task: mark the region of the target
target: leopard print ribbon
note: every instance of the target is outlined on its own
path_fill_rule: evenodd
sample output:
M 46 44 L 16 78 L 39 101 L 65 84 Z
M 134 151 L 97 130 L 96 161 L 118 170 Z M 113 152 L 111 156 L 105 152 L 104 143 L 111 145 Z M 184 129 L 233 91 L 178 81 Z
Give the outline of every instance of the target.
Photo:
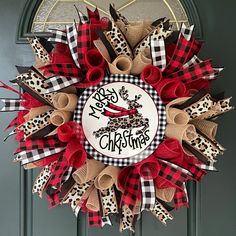
M 167 118 L 168 124 L 166 130 L 166 136 L 169 137 L 174 138 L 180 141 L 184 147 L 185 151 L 194 155 L 203 162 L 206 169 L 212 170 L 215 169 L 211 167 L 216 161 L 216 156 L 224 153 L 224 147 L 215 140 L 215 137 L 217 129 L 217 124 L 209 120 L 222 114 L 234 108 L 230 104 L 231 98 L 227 98 L 219 100 L 213 99 L 210 94 L 201 91 L 190 98 L 185 98 L 177 99 L 169 103 L 166 108 L 167 112 Z M 175 119 L 178 114 L 185 114 L 186 117 L 188 117 L 188 124 L 182 125 L 181 126 L 181 122 L 184 123 L 182 119 L 175 121 Z M 206 167 L 209 165 L 209 168 Z
M 117 184 L 117 179 L 119 172 L 119 168 L 111 166 L 105 167 L 106 166 L 102 163 L 93 159 L 87 159 L 87 163 L 83 166 L 75 171 L 72 176 L 76 182 L 66 197 L 63 201 L 64 204 L 70 202 L 72 209 L 77 215 L 81 207 L 80 206 L 86 199 L 86 207 L 91 211 L 97 212 L 101 210 L 103 216 L 109 221 L 106 217 L 110 214 L 118 213 L 118 207 L 115 193 L 114 184 Z

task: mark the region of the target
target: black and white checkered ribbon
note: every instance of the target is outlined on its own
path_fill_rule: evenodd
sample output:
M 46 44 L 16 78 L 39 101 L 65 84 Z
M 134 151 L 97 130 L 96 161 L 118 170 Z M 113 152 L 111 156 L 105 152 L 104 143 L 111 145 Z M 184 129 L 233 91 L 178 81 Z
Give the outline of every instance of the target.
M 23 151 L 17 154 L 15 161 L 21 161 L 22 166 L 23 165 L 36 161 L 40 160 L 44 158 L 61 152 L 65 150 L 65 147 L 61 148 L 49 148 L 34 150 L 27 151 Z
M 201 168 L 202 169 L 212 171 L 217 171 L 217 170 L 214 166 L 214 162 L 210 162 L 207 164 L 198 164 L 197 166 Z
M 1 112 L 19 111 L 21 111 L 28 110 L 22 106 L 21 103 L 25 101 L 24 100 L 18 99 L 13 99 L 3 98 L 5 99 L 0 99 L 4 104 L 4 106 L 1 110 Z
M 151 36 L 150 37 L 150 43 L 151 49 L 152 63 L 153 65 L 158 67 L 162 70 L 164 70 L 166 66 L 166 54 L 164 38 L 161 37 L 161 38 L 157 40 L 155 39 L 155 35 Z
M 78 11 L 78 14 L 80 21 L 81 24 L 89 23 L 89 21 L 88 17 L 84 15 L 81 11 Z
M 102 218 L 102 227 L 104 227 L 106 225 L 110 225 L 111 227 L 112 224 L 109 216 L 105 216 L 103 217 Z
M 78 60 L 78 52 L 77 50 L 78 46 L 77 41 L 77 37 L 78 33 L 77 32 L 76 26 L 74 23 L 72 26 L 68 26 L 67 24 L 66 28 L 67 40 L 72 57 L 76 65 L 76 66 L 80 68 L 80 66 Z
M 50 31 L 53 35 L 48 39 L 48 41 L 61 43 L 68 44 L 67 39 L 67 37 L 66 32 L 59 30 L 53 29 L 49 29 L 49 33 Z
M 195 55 L 188 61 L 188 62 L 184 64 L 183 68 L 186 68 L 197 64 L 203 62 L 202 60 Z M 207 76 L 204 76 L 203 79 L 211 80 L 216 78 L 219 74 L 224 68 L 213 68 L 215 72 L 214 73 Z
M 155 195 L 155 187 L 153 179 L 151 179 L 150 170 L 147 168 L 145 168 L 145 177 L 140 177 L 141 186 L 142 198 L 142 202 L 141 211 L 146 210 L 151 210 L 154 208 L 156 196 Z
M 190 38 L 191 39 L 194 28 L 194 25 L 193 25 L 189 27 L 188 27 L 183 23 L 180 30 L 180 35 L 182 34 L 188 42 L 189 40 L 190 42 Z
M 69 77 L 59 76 L 55 76 L 50 78 L 44 81 L 48 85 L 45 92 L 46 94 L 58 91 L 65 88 L 77 83 L 81 81 L 82 79 L 81 77 L 81 80 L 77 78 Z

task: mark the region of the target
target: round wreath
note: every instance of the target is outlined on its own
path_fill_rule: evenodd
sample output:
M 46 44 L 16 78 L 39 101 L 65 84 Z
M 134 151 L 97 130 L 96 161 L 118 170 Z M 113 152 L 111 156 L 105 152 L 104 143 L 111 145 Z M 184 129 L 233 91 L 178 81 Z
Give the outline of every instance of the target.
M 1 111 L 19 111 L 17 116 L 7 128 L 16 127 L 8 136 L 15 134 L 19 145 L 15 153 L 15 161 L 20 162 L 25 169 L 43 168 L 34 183 L 32 191 L 42 197 L 44 190 L 52 208 L 61 204 L 69 204 L 76 215 L 81 211 L 88 213 L 88 226 L 103 226 L 111 223 L 109 216 L 116 213 L 120 220 L 120 231 L 127 229 L 134 231 L 135 224 L 143 210 L 149 211 L 164 224 L 173 217 L 170 211 L 188 205 L 186 184 L 187 180 L 200 181 L 207 170 L 214 171 L 217 154 L 223 154 L 224 148 L 215 139 L 217 127 L 216 118 L 231 109 L 230 98 L 224 98 L 224 94 L 210 95 L 210 86 L 223 68 L 213 68 L 211 60 L 202 60 L 196 57 L 202 45 L 192 35 L 194 26 L 188 27 L 183 24 L 180 31 L 173 31 L 168 19 L 162 18 L 152 22 L 146 21 L 130 22 L 110 5 L 111 21 L 107 18 L 100 18 L 98 10 L 92 11 L 88 9 L 88 17 L 78 11 L 80 22 L 66 27 L 64 31 L 52 29 L 48 40 L 36 37 L 29 40 L 36 58 L 36 63 L 30 67 L 17 66 L 18 74 L 12 83 L 21 86 L 23 93 L 1 82 L 2 87 L 20 95 L 19 99 L 1 99 L 5 104 Z

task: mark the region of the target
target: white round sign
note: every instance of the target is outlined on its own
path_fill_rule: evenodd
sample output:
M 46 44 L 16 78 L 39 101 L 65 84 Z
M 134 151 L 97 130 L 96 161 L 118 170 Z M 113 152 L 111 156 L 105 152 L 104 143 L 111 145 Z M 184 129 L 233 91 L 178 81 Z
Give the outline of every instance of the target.
M 131 83 L 119 82 L 114 82 L 104 85 L 93 92 L 86 102 L 82 114 L 82 125 L 85 136 L 90 145 L 98 152 L 108 157 L 119 158 L 130 158 L 142 152 L 151 144 L 157 132 L 159 122 L 158 113 L 156 106 L 149 94 L 139 87 Z
M 92 87 L 85 89 L 79 98 L 77 107 L 74 113 L 74 121 L 81 124 L 85 135 L 84 148 L 91 157 L 108 165 L 121 166 L 125 166 L 139 162 L 151 155 L 157 148 L 164 136 L 166 124 L 166 118 L 165 107 L 154 88 L 143 82 L 140 78 L 130 75 L 112 74 L 105 77 L 102 82 Z

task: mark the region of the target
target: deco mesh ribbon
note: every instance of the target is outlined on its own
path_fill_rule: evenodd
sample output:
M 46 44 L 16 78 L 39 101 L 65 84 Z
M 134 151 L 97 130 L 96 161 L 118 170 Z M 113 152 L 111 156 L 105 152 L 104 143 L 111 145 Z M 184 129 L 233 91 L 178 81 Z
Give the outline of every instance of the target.
M 2 98 L 3 105 L 1 112 L 18 112 L 16 118 L 12 120 L 6 129 L 12 129 L 8 136 L 15 135 L 19 144 L 14 154 L 14 162 L 20 162 L 24 169 L 42 168 L 34 183 L 32 191 L 42 197 L 45 192 L 51 208 L 63 204 L 69 204 L 76 216 L 81 211 L 88 213 L 88 223 L 90 227 L 97 226 L 112 225 L 110 215 L 117 215 L 120 222 L 120 231 L 127 229 L 133 231 L 140 214 L 144 211 L 148 211 L 164 224 L 173 218 L 171 211 L 182 206 L 189 207 L 186 185 L 187 181 L 201 181 L 208 171 L 214 171 L 218 155 L 223 155 L 225 148 L 216 140 L 217 126 L 216 119 L 233 108 L 230 104 L 230 98 L 225 98 L 223 94 L 210 94 L 211 83 L 216 79 L 222 68 L 214 68 L 210 59 L 202 60 L 197 56 L 202 45 L 192 35 L 194 26 L 188 27 L 184 23 L 179 31 L 175 31 L 165 17 L 154 21 L 130 22 L 110 5 L 111 20 L 105 17 L 100 18 L 98 10 L 92 11 L 88 9 L 87 17 L 78 10 L 79 23 L 68 26 L 63 30 L 52 29 L 48 40 L 36 37 L 28 40 L 36 59 L 35 64 L 29 67 L 17 66 L 19 74 L 10 83 L 21 88 L 14 89 L 1 81 L 0 87 L 6 89 L 15 94 L 17 98 Z M 95 159 L 87 153 L 84 144 L 85 135 L 82 124 L 72 120 L 80 96 L 85 89 L 99 84 L 109 74 L 133 75 L 154 89 L 165 105 L 167 123 L 162 141 L 153 153 L 140 162 L 123 167 L 109 166 Z M 112 119 L 137 116 L 139 107 L 129 109 L 110 103 L 103 111 L 103 116 Z M 128 100 L 124 92 L 123 99 Z M 135 97 L 135 102 L 141 97 Z

